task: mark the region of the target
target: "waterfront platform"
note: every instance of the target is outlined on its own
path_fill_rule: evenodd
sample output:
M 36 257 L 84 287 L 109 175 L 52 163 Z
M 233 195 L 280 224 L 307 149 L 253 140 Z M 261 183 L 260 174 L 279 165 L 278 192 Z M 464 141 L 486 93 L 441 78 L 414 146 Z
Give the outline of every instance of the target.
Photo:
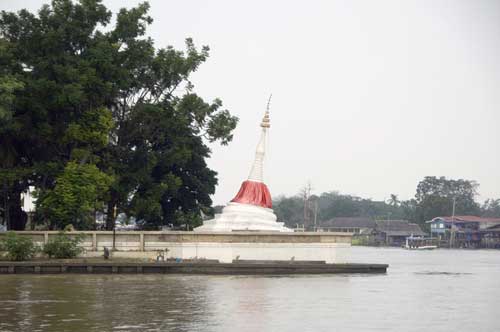
M 80 245 L 84 249 L 83 258 L 89 258 L 102 257 L 104 246 L 112 251 L 113 258 L 128 259 L 140 259 L 147 260 L 156 259 L 159 251 L 163 252 L 165 259 L 195 259 L 216 260 L 222 263 L 230 263 L 234 260 L 312 261 L 317 260 L 329 263 L 348 263 L 352 234 L 341 232 L 274 232 L 240 231 L 227 232 L 147 231 L 118 231 L 114 233 L 110 231 L 78 231 L 67 233 L 70 237 L 79 234 L 84 238 Z M 23 231 L 15 233 L 21 236 L 30 237 L 37 246 L 42 247 L 57 235 L 58 231 Z
M 106 261 L 98 262 L 76 261 L 67 262 L 39 261 L 27 262 L 16 262 L 0 261 L 0 274 L 129 274 L 173 274 L 196 275 L 285 275 L 308 274 L 348 274 L 359 273 L 363 274 L 386 273 L 388 265 L 384 264 L 330 264 L 323 261 L 242 261 L 236 260 L 231 263 L 221 263 L 215 260 L 199 261 L 156 262 L 152 263 L 138 262 L 114 262 Z

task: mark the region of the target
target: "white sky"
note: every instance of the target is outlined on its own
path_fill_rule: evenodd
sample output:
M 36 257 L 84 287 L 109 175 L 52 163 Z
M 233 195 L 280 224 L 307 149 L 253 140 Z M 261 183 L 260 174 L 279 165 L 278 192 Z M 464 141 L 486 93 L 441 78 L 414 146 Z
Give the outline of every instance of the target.
M 310 179 L 316 193 L 333 190 L 382 201 L 394 192 L 402 199 L 413 198 L 418 181 L 429 175 L 476 180 L 480 183 L 480 200 L 500 197 L 500 1 L 466 0 L 444 1 L 437 0 L 393 1 L 354 0 L 336 1 L 170 1 L 152 0 L 150 13 L 154 20 L 149 32 L 158 47 L 173 46 L 183 48 L 185 37 L 192 37 L 197 45 L 210 45 L 212 55 L 193 77 L 196 93 L 209 100 L 219 96 L 227 109 L 240 118 L 233 142 L 227 147 L 214 146 L 209 166 L 219 173 L 219 184 L 214 199 L 214 204 L 225 204 L 236 194 L 242 181 L 248 176 L 259 134 L 259 125 L 269 94 L 273 93 L 269 150 L 265 167 L 265 178 L 273 196 L 294 194 Z M 0 9 L 12 11 L 24 8 L 36 11 L 45 1 L 0 0 Z M 114 13 L 122 6 L 131 7 L 139 1 L 103 1 Z

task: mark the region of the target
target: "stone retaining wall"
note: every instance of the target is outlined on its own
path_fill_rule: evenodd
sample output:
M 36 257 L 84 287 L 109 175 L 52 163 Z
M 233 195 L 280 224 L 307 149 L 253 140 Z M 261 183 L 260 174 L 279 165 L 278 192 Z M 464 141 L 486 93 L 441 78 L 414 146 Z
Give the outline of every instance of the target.
M 278 233 L 268 232 L 264 233 L 256 232 L 228 232 L 210 233 L 179 231 L 165 232 L 157 231 L 117 231 L 115 234 L 115 249 L 119 251 L 145 251 L 165 249 L 165 244 L 196 243 L 296 243 L 310 244 L 329 243 L 339 243 L 351 245 L 352 234 L 343 232 L 312 232 Z M 103 250 L 103 247 L 113 248 L 113 231 L 78 231 L 65 233 L 70 235 L 82 234 L 84 238 L 81 246 L 89 251 Z M 20 231 L 16 234 L 23 236 L 31 237 L 36 244 L 41 246 L 57 235 L 59 231 Z M 2 237 L 5 233 L 0 233 L 0 241 Z
M 283 260 L 323 260 L 330 263 L 346 261 L 347 255 L 346 248 L 351 246 L 352 233 L 316 232 L 284 233 L 272 232 L 231 232 L 209 233 L 180 231 L 170 232 L 146 231 L 122 231 L 114 233 L 110 231 L 82 231 L 80 232 L 67 232 L 69 236 L 83 233 L 84 239 L 81 245 L 85 250 L 84 256 L 91 257 L 99 256 L 104 247 L 112 249 L 114 236 L 115 250 L 112 255 L 128 258 L 137 257 L 152 259 L 156 258 L 158 250 L 166 251 L 165 257 L 188 259 L 193 258 L 216 259 L 222 262 L 230 262 L 235 259 L 264 260 L 268 259 Z M 36 244 L 41 246 L 57 235 L 58 231 L 23 231 L 16 234 L 31 237 Z M 5 233 L 0 233 L 0 239 Z
M 249 263 L 233 261 L 232 263 L 205 262 L 155 263 L 116 263 L 112 262 L 90 263 L 81 262 L 77 263 L 26 262 L 21 263 L 15 262 L 0 262 L 0 274 L 60 274 L 64 273 L 113 274 L 119 273 L 126 274 L 158 273 L 165 274 L 215 274 L 230 275 L 287 274 L 320 274 L 343 273 L 386 273 L 388 265 L 382 264 L 331 264 L 308 262 L 290 262 L 286 263 L 280 262 L 271 262 L 263 263 L 255 262 Z

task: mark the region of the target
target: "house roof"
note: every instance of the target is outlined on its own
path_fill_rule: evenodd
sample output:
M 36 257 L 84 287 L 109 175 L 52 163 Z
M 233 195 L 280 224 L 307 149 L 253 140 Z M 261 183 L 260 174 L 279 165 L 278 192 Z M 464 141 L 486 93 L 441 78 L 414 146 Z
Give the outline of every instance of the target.
M 429 223 L 442 220 L 442 221 L 451 223 L 452 222 L 456 223 L 467 222 L 488 223 L 500 223 L 500 218 L 479 217 L 477 216 L 470 216 L 464 215 L 466 216 L 444 216 L 436 217 L 429 221 L 426 221 L 426 223 Z
M 366 217 L 337 217 L 327 221 L 323 221 L 321 224 L 322 227 L 343 228 L 375 228 L 375 222 L 372 218 Z
M 389 236 L 405 236 L 405 237 L 413 235 L 414 236 L 425 236 L 426 234 L 426 233 L 420 230 L 416 231 L 411 231 L 413 232 L 407 231 L 384 231 L 383 233 L 387 234 Z
M 496 233 L 500 234 L 500 224 L 496 224 L 498 225 L 491 226 L 485 229 L 479 230 L 479 232 L 484 234 L 491 233 Z
M 411 236 L 409 235 L 422 236 L 426 234 L 426 233 L 422 231 L 419 225 L 412 223 L 410 223 L 406 220 L 376 220 L 376 227 L 377 231 L 385 233 L 390 236 Z
M 494 224 L 496 225 L 489 226 L 488 229 L 499 229 L 500 231 L 500 224 Z

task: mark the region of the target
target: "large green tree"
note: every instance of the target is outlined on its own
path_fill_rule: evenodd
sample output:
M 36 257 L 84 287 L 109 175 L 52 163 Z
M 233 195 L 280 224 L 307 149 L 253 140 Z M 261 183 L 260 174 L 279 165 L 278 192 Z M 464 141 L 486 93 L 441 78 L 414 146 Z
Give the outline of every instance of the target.
M 11 58 L 6 67 L 23 88 L 15 90 L 6 122 L 0 129 L 0 138 L 3 148 L 2 154 L 7 156 L 8 163 L 2 163 L 2 180 L 6 184 L 3 193 L 6 209 L 6 219 L 11 220 L 10 227 L 21 230 L 24 226 L 20 205 L 20 193 L 30 186 L 36 187 L 43 197 L 48 197 L 69 164 L 75 162 L 82 168 L 96 164 L 100 158 L 96 154 L 107 144 L 109 131 L 112 123 L 111 112 L 105 105 L 113 86 L 108 80 L 109 70 L 99 66 L 104 61 L 98 54 L 103 52 L 106 36 L 95 29 L 100 25 L 106 25 L 112 15 L 97 1 L 85 1 L 75 4 L 70 1 L 53 1 L 51 6 L 45 4 L 36 15 L 24 10 L 14 13 L 2 11 L 0 18 L 0 43 L 5 46 L 0 49 L 2 59 Z M 43 217 L 58 219 L 46 211 Z
M 482 212 L 483 217 L 489 217 L 500 218 L 500 199 L 487 199 L 481 208 Z
M 147 227 L 171 223 L 175 224 L 188 223 L 195 225 L 199 222 L 200 212 L 211 207 L 210 195 L 214 193 L 217 182 L 216 173 L 207 167 L 205 160 L 211 154 L 206 142 L 220 141 L 224 145 L 232 140 L 232 132 L 238 120 L 226 110 L 221 109 L 222 103 L 218 100 L 208 103 L 194 93 L 189 77 L 208 57 L 208 47 L 196 48 L 191 39 L 186 39 L 186 52 L 176 50 L 171 47 L 156 50 L 152 40 L 144 37 L 147 25 L 153 21 L 147 14 L 149 6 L 145 3 L 130 10 L 122 9 L 117 16 L 117 25 L 109 35 L 110 43 L 119 46 L 114 50 L 118 71 L 116 96 L 108 105 L 113 111 L 115 122 L 111 140 L 103 154 L 103 168 L 109 169 L 116 179 L 111 188 L 107 202 L 108 211 L 124 212 L 135 217 Z M 114 214 L 108 212 L 106 225 L 109 230 L 114 226 Z
M 24 85 L 20 79 L 15 67 L 15 59 L 12 46 L 5 40 L 0 38 L 0 200 L 0 215 L 9 228 L 22 228 L 25 222 L 26 217 L 20 208 L 20 193 L 25 183 L 24 179 L 29 170 L 20 165 L 17 153 L 19 146 L 15 146 L 12 134 L 16 132 L 15 124 L 12 120 L 16 98 L 16 92 L 23 89 Z M 9 136 L 4 134 L 8 132 L 12 133 Z
M 455 199 L 455 215 L 480 215 L 480 205 L 474 200 L 477 195 L 477 190 L 479 186 L 475 181 L 460 179 L 456 180 L 443 177 L 426 176 L 417 186 L 415 198 L 416 202 L 416 213 L 417 221 L 421 223 L 438 216 L 450 216 L 453 211 L 453 202 Z
M 211 121 L 218 121 L 215 117 L 222 113 L 213 114 L 217 112 L 220 104 L 218 101 L 211 105 L 205 103 L 195 94 L 187 94 L 174 103 L 164 102 L 158 105 L 147 104 L 136 106 L 131 113 L 129 120 L 122 124 L 119 146 L 113 146 L 112 149 L 122 149 L 125 160 L 121 167 L 115 169 L 119 179 L 115 182 L 116 194 L 128 194 L 129 198 L 122 197 L 118 207 L 128 214 L 134 216 L 147 226 L 155 226 L 168 223 L 180 224 L 185 223 L 196 225 L 200 220 L 201 212 L 207 213 L 211 203 L 210 195 L 214 193 L 216 183 L 216 173 L 207 167 L 205 160 L 210 155 L 210 151 L 201 138 L 201 126 L 207 126 L 195 119 L 196 113 L 203 112 L 198 117 L 205 120 L 211 115 Z M 208 134 L 210 139 L 216 139 L 216 134 Z M 230 139 L 227 134 L 220 139 Z M 207 127 L 206 131 L 213 130 Z
M 89 208 L 108 210 L 108 229 L 113 227 L 114 211 L 126 212 L 138 218 L 146 225 L 157 225 L 181 220 L 196 221 L 200 211 L 211 206 L 210 196 L 217 182 L 215 173 L 206 167 L 205 158 L 211 154 L 206 142 L 218 141 L 227 145 L 238 120 L 224 110 L 219 99 L 209 104 L 194 93 L 189 77 L 208 56 L 208 46 L 198 50 L 189 38 L 186 42 L 186 52 L 171 48 L 156 49 L 152 40 L 145 36 L 147 26 L 153 21 L 147 14 L 149 6 L 146 2 L 128 10 L 123 8 L 117 15 L 115 26 L 108 27 L 112 15 L 99 0 L 55 0 L 49 5 L 44 5 L 36 15 L 24 10 L 14 13 L 2 11 L 0 15 L 0 104 L 1 176 L 4 219 L 11 220 L 10 228 L 24 228 L 19 194 L 30 186 L 36 187 L 39 194 L 37 219 L 56 228 L 71 222 L 87 228 L 84 214 L 90 213 Z M 68 210 L 73 208 L 73 197 L 79 197 L 82 208 L 73 214 Z

